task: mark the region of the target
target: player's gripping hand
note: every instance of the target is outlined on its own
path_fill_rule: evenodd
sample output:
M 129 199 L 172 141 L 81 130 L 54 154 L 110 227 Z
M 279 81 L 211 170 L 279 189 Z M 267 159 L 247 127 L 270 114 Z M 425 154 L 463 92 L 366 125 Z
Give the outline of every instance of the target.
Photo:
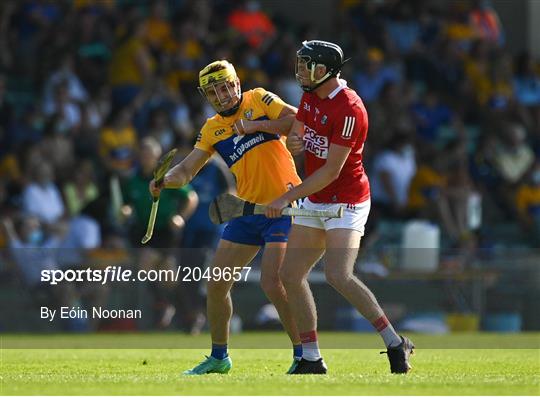
M 152 179 L 149 184 L 149 190 L 151 194 L 153 197 L 157 197 L 159 196 L 161 191 L 164 187 L 164 184 L 163 179 L 160 184 L 156 184 L 155 180 L 153 179 Z
M 301 154 L 304 150 L 304 139 L 296 134 L 291 134 L 287 137 L 286 144 L 286 145 L 291 154 L 295 156 Z
M 266 206 L 265 215 L 266 217 L 271 218 L 276 218 L 281 217 L 282 213 L 281 215 L 282 210 L 290 204 L 290 201 L 285 198 L 282 196 Z
M 255 122 L 254 121 L 239 119 L 233 124 L 233 131 L 238 135 L 243 135 L 255 133 L 257 130 L 257 126 Z

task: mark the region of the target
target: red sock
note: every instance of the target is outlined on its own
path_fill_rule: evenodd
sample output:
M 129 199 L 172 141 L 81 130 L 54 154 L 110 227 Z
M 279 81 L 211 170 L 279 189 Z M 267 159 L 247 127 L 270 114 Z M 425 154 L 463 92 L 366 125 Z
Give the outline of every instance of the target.
M 390 323 L 386 316 L 384 315 L 372 322 L 372 324 L 377 331 L 380 332 L 390 324 Z
M 317 334 L 316 330 L 312 330 L 314 331 L 311 331 L 300 333 L 300 338 L 302 343 L 316 342 L 317 340 Z

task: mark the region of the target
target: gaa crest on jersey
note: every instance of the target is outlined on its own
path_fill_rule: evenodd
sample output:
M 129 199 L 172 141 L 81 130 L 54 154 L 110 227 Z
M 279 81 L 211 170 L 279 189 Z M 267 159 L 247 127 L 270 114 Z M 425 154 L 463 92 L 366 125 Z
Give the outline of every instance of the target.
M 326 124 L 328 117 L 327 119 L 327 115 L 323 115 L 323 117 L 321 119 L 321 124 L 324 125 Z
M 249 108 L 251 109 L 248 109 L 244 111 L 244 115 L 246 119 L 251 120 L 253 115 L 253 109 Z

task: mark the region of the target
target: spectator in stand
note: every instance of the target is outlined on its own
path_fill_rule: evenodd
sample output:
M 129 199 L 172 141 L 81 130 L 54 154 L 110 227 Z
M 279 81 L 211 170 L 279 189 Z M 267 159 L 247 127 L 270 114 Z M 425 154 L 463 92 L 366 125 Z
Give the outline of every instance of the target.
M 396 217 L 402 217 L 405 213 L 409 192 L 410 184 L 416 172 L 415 150 L 410 133 L 402 131 L 398 131 L 389 141 L 385 150 L 375 156 L 370 172 L 371 178 L 370 178 L 373 207 L 377 216 Z
M 112 87 L 112 98 L 114 106 L 119 107 L 129 105 L 137 96 L 140 92 L 153 78 L 153 72 L 155 64 L 145 43 L 145 25 L 143 20 L 137 19 L 129 23 L 124 32 L 119 32 L 120 36 L 117 41 L 109 66 L 109 81 Z
M 239 6 L 231 12 L 228 18 L 228 22 L 230 27 L 238 32 L 243 36 L 250 47 L 257 49 L 265 49 L 277 32 L 272 21 L 264 12 L 260 10 L 260 3 L 256 0 L 241 0 Z
M 64 216 L 65 210 L 61 194 L 54 182 L 54 172 L 52 166 L 46 162 L 41 162 L 37 164 L 31 172 L 31 181 L 24 190 L 22 196 L 22 208 L 26 214 L 35 216 L 39 221 L 50 225 L 58 222 Z
M 9 246 L 21 272 L 25 283 L 32 287 L 37 288 L 41 281 L 41 270 L 46 269 L 58 269 L 54 250 L 47 250 L 60 248 L 61 237 L 55 235 L 47 236 L 43 226 L 37 217 L 30 215 L 22 215 L 15 225 L 12 220 L 8 218 L 3 220 L 3 225 L 9 242 Z
M 73 171 L 73 179 L 65 184 L 63 190 L 65 200 L 70 216 L 77 216 L 83 208 L 98 197 L 99 191 L 95 182 L 95 178 L 93 168 L 93 164 L 89 159 L 78 161 L 78 163 Z
M 414 177 L 411 182 L 409 191 L 408 202 L 408 209 L 411 215 L 419 218 L 428 219 L 441 225 L 444 232 L 454 239 L 459 237 L 458 227 L 455 218 L 452 214 L 450 200 L 447 190 L 448 184 L 448 176 L 444 169 L 444 163 L 441 159 L 439 152 L 427 146 L 420 155 L 418 168 Z
M 151 111 L 149 124 L 147 128 L 148 136 L 155 138 L 164 152 L 168 152 L 174 145 L 176 140 L 175 133 L 172 127 L 167 109 L 160 107 Z
M 73 144 L 75 156 L 78 158 L 91 158 L 97 160 L 98 148 L 98 142 L 100 138 L 100 133 L 104 118 L 98 113 L 96 108 L 90 103 L 86 103 L 81 108 L 81 124 L 79 129 L 73 135 Z
M 438 151 L 427 147 L 419 156 L 418 167 L 410 185 L 408 200 L 408 207 L 416 217 L 433 219 L 435 214 L 436 207 L 443 195 L 443 191 L 447 184 L 447 180 L 442 169 L 442 163 L 438 157 Z
M 493 109 L 499 110 L 508 108 L 513 101 L 512 72 L 512 66 L 511 57 L 505 54 L 500 56 L 494 60 L 491 66 L 491 86 L 490 88 L 488 105 Z
M 58 124 L 57 128 L 66 133 L 69 130 L 75 130 L 79 128 L 81 120 L 80 108 L 74 101 L 70 99 L 69 86 L 68 81 L 64 80 L 56 84 L 54 88 L 54 99 L 49 102 L 45 102 L 43 109 L 44 114 L 48 116 L 58 115 Z
M 377 100 L 384 86 L 388 83 L 399 83 L 401 80 L 401 76 L 398 70 L 393 66 L 384 65 L 384 54 L 379 48 L 369 48 L 367 55 L 367 65 L 364 72 L 363 70 L 359 71 L 354 78 L 354 81 L 358 90 L 359 94 L 363 101 L 369 104 Z
M 478 141 L 477 147 L 474 153 L 470 155 L 469 164 L 470 174 L 485 200 L 497 202 L 500 199 L 496 194 L 500 180 L 498 173 L 494 165 L 494 161 L 497 144 L 497 140 L 495 136 L 488 132 L 483 132 Z
M 402 127 L 410 130 L 414 129 L 414 122 L 410 111 L 414 97 L 411 86 L 394 82 L 387 82 L 381 91 L 379 100 L 373 103 L 369 108 L 369 132 L 364 155 L 367 160 L 374 154 L 378 153 L 391 138 L 395 131 Z
M 458 246 L 468 245 L 475 242 L 473 232 L 477 230 L 481 225 L 481 196 L 476 190 L 472 183 L 468 172 L 467 165 L 462 162 L 457 158 L 447 165 L 447 170 L 446 174 L 448 183 L 445 192 L 447 198 L 448 208 L 448 214 L 442 217 L 443 222 L 443 226 L 446 230 L 447 236 Z
M 75 42 L 73 46 L 76 50 L 77 70 L 78 75 L 83 83 L 89 89 L 90 94 L 94 94 L 95 89 L 103 86 L 107 81 L 108 74 L 107 69 L 108 63 L 111 57 L 111 53 L 110 44 L 112 36 L 111 31 L 112 27 L 107 22 L 107 18 L 111 16 L 112 12 L 111 8 L 114 3 L 101 1 L 94 1 L 94 4 L 81 8 L 77 16 L 77 23 L 74 34 Z
M 471 48 L 470 56 L 465 60 L 465 72 L 468 80 L 470 95 L 474 96 L 480 106 L 488 105 L 492 107 L 506 107 L 512 95 L 512 85 L 511 64 L 508 56 L 504 54 L 496 58 L 490 57 L 490 48 L 487 41 L 477 40 Z
M 173 97 L 173 101 L 171 115 L 171 121 L 177 137 L 177 143 L 183 144 L 187 142 L 191 143 L 194 137 L 196 131 L 193 124 L 190 108 L 185 100 L 184 96 L 180 93 L 179 93 Z
M 534 153 L 526 141 L 526 132 L 522 125 L 506 122 L 503 126 L 503 134 L 502 139 L 495 139 L 491 140 L 491 145 L 487 146 L 484 151 L 486 159 L 483 166 L 490 165 L 495 178 L 488 178 L 488 182 L 491 182 L 491 197 L 496 203 L 507 219 L 515 220 L 516 216 L 515 203 L 515 195 L 517 187 L 521 184 L 534 163 Z
M 72 53 L 64 53 L 60 58 L 58 68 L 54 71 L 52 73 L 45 83 L 44 92 L 44 109 L 49 110 L 55 108 L 56 96 L 56 89 L 58 85 L 65 84 L 67 92 L 67 97 L 70 102 L 77 103 L 82 103 L 88 99 L 88 92 L 75 72 L 74 65 L 74 61 Z
M 496 46 L 502 47 L 505 43 L 505 37 L 504 32 L 497 14 L 493 8 L 490 0 L 474 0 L 473 3 L 472 8 L 469 14 L 469 23 L 476 33 L 477 36 L 486 41 Z
M 469 12 L 466 2 L 450 2 L 446 11 L 447 15 L 445 23 L 446 27 L 445 32 L 445 36 L 449 38 L 453 42 L 457 44 L 460 49 L 466 52 L 469 51 L 474 42 L 478 37 L 478 33 L 475 28 L 471 25 L 468 12 Z
M 459 158 L 458 151 L 459 142 L 452 143 L 446 148 L 440 151 L 428 146 L 423 148 L 419 158 L 419 166 L 409 188 L 408 206 L 411 216 L 426 218 L 441 225 L 444 233 L 454 244 L 461 244 L 467 242 L 471 236 L 470 231 L 478 229 L 480 220 L 473 220 L 472 208 L 470 202 L 472 196 L 478 195 L 471 185 L 471 181 L 466 166 Z
M 527 142 L 527 132 L 523 126 L 515 123 L 508 123 L 504 128 L 502 140 L 499 144 L 493 160 L 496 169 L 505 183 L 511 186 L 521 182 L 530 170 L 534 163 L 534 153 Z
M 249 89 L 264 86 L 268 86 L 269 80 L 261 65 L 261 61 L 255 49 L 241 49 L 241 53 L 236 57 L 240 61 L 238 64 L 237 73 L 239 78 L 243 82 L 243 86 Z
M 540 154 L 540 64 L 534 62 L 533 58 L 527 53 L 522 53 L 517 58 L 515 64 L 515 71 L 513 79 L 513 91 L 517 102 L 520 106 L 519 110 L 521 122 L 525 124 L 529 131 L 536 135 L 533 137 L 537 154 Z
M 409 54 L 416 46 L 417 48 L 420 39 L 421 29 L 418 17 L 415 13 L 412 2 L 396 2 L 392 8 L 388 19 L 385 24 L 386 30 L 398 52 L 403 55 Z
M 150 7 L 150 14 L 145 23 L 145 38 L 148 43 L 151 50 L 155 56 L 159 56 L 165 45 L 171 39 L 171 25 L 167 17 L 167 3 L 163 0 L 159 0 L 152 3 Z
M 464 79 L 464 71 L 462 58 L 463 56 L 462 51 L 459 47 L 456 42 L 445 38 L 439 44 L 435 50 L 430 55 L 430 60 L 433 67 L 432 73 L 428 76 L 427 84 L 450 97 L 454 100 L 463 101 Z
M 29 105 L 22 110 L 19 118 L 15 120 L 12 126 L 9 130 L 13 148 L 17 148 L 21 145 L 25 145 L 40 141 L 43 135 L 45 124 L 45 118 L 38 107 L 33 105 Z M 12 149 L 6 144 L 2 143 L 0 147 L 5 150 Z
M 74 143 L 71 134 L 71 130 L 65 130 L 65 126 L 60 115 L 54 114 L 47 122 L 44 132 L 43 139 L 37 143 L 40 158 L 47 160 L 53 168 L 55 178 L 58 182 L 63 183 L 70 173 L 75 163 L 74 154 Z
M 515 66 L 515 70 L 513 82 L 514 93 L 515 97 L 519 104 L 528 107 L 540 106 L 540 74 L 534 68 L 534 62 L 532 57 L 527 53 L 523 53 L 516 57 Z
M 527 234 L 532 238 L 530 242 L 536 246 L 540 244 L 540 159 L 536 159 L 535 165 L 529 174 L 529 178 L 524 183 L 519 186 L 516 196 L 516 206 L 520 223 Z
M 195 21 L 186 18 L 173 25 L 172 28 L 171 36 L 164 46 L 163 68 L 165 75 L 165 81 L 168 87 L 172 90 L 178 90 L 182 83 L 190 82 L 197 78 L 200 66 L 204 64 L 205 49 L 200 26 L 197 26 Z
M 434 90 L 428 90 L 421 101 L 413 105 L 411 110 L 416 126 L 417 137 L 422 140 L 432 143 L 436 143 L 438 136 L 438 129 L 443 126 L 447 125 L 451 122 L 453 115 L 451 109 L 442 102 L 438 94 Z
M 99 153 L 103 165 L 109 173 L 118 174 L 125 177 L 131 173 L 134 163 L 137 144 L 137 136 L 134 128 L 131 122 L 132 111 L 129 107 L 113 109 L 110 114 L 108 122 L 101 132 L 99 143 Z

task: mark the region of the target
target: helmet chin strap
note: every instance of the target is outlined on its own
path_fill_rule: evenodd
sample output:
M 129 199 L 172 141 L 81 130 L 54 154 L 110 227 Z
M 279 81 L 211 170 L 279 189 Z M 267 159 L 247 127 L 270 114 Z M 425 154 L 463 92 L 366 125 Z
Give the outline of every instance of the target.
M 317 65 L 315 65 L 311 68 L 310 75 L 310 82 L 316 84 L 313 86 L 308 87 L 304 86 L 301 86 L 304 92 L 311 92 L 315 90 L 332 77 L 335 76 L 332 72 L 328 72 L 321 78 L 317 80 L 315 78 L 315 70 Z
M 315 83 L 315 85 L 313 86 L 300 86 L 304 92 L 309 93 L 317 89 L 323 84 L 325 83 L 333 77 L 337 76 L 330 72 L 327 72 L 324 76 L 317 80 L 315 78 L 315 67 L 312 67 L 310 75 L 310 79 L 311 83 Z
M 310 78 L 311 82 L 316 84 L 319 85 L 321 84 L 333 74 L 331 72 L 327 72 L 321 79 L 316 80 L 315 77 L 315 70 L 317 65 L 316 65 L 311 69 Z
M 243 99 L 243 95 L 241 94 L 239 99 L 235 105 L 229 109 L 225 110 L 226 111 L 216 112 L 221 116 L 226 117 L 234 115 L 238 110 L 239 109 Z

